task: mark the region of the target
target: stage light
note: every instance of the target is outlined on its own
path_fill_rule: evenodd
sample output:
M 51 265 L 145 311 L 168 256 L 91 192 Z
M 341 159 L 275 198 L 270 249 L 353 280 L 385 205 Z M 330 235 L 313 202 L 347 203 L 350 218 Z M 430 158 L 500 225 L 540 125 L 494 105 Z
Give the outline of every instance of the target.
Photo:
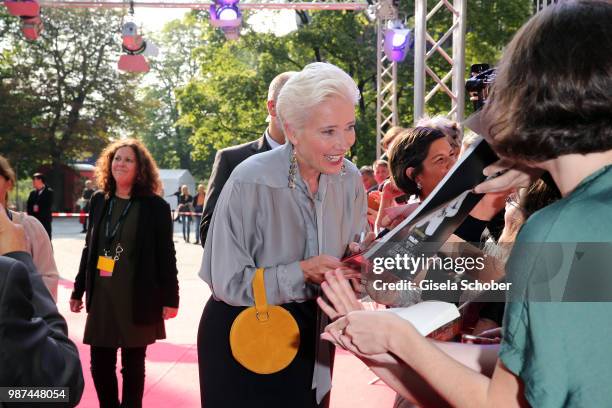
M 40 6 L 37 0 L 5 0 L 4 3 L 10 15 L 17 16 L 32 17 L 40 15 Z
M 138 32 L 138 27 L 134 21 L 127 21 L 122 28 L 122 49 L 126 54 L 121 55 L 118 64 L 118 69 L 123 71 L 145 73 L 151 69 L 145 56 L 157 56 L 158 52 L 157 46 L 150 41 L 145 41 L 143 37 Z
M 40 16 L 29 17 L 25 17 L 21 16 L 21 29 L 24 36 L 27 40 L 31 41 L 35 41 L 40 35 L 43 29 L 43 25 Z
M 237 4 L 239 0 L 216 0 L 215 3 L 210 6 L 210 12 L 211 24 L 215 27 L 222 28 L 227 39 L 233 40 L 239 38 L 239 31 L 242 21 L 242 16 Z
M 405 28 L 403 23 L 397 19 L 389 22 L 388 26 L 385 32 L 384 50 L 387 57 L 394 62 L 400 62 L 404 60 L 410 48 L 412 48 L 412 37 L 410 29 Z
M 230 21 L 238 19 L 239 11 L 233 7 L 222 7 L 218 12 L 218 19 L 224 21 Z
M 32 41 L 36 40 L 39 36 L 43 29 L 43 24 L 40 17 L 40 6 L 37 0 L 5 0 L 4 3 L 9 13 L 14 16 L 19 16 L 21 20 L 21 30 L 27 40 Z

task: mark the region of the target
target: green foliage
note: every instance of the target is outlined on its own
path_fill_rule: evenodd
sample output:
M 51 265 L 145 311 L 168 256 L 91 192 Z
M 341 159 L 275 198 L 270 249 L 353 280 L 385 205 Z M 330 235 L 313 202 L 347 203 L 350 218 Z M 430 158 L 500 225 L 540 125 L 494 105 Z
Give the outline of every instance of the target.
M 282 40 L 271 35 L 253 33 L 248 27 L 237 42 L 226 42 L 221 33 L 209 27 L 206 15 L 199 15 L 196 21 L 202 28 L 201 42 L 205 44 L 194 51 L 197 60 L 200 64 L 200 75 L 177 92 L 181 115 L 180 124 L 193 130 L 190 142 L 193 147 L 193 158 L 206 164 L 197 175 L 204 176 L 209 175 L 215 151 L 220 148 L 245 142 L 260 137 L 266 126 L 265 119 L 267 114 L 265 104 L 268 84 L 279 72 L 298 68 L 285 58 L 275 59 L 273 54 L 288 55 Z
M 176 93 L 190 80 L 195 76 L 199 69 L 193 54 L 194 49 L 198 46 L 201 34 L 199 26 L 194 23 L 195 15 L 191 15 L 182 20 L 175 20 L 167 24 L 159 35 L 147 34 L 145 38 L 150 38 L 161 50 L 159 57 L 149 59 L 151 70 L 148 78 L 151 83 L 143 87 L 139 93 L 139 101 L 144 120 L 139 124 L 136 136 L 140 137 L 147 146 L 161 168 L 181 168 L 190 170 L 193 174 L 203 175 L 200 169 L 201 163 L 190 155 L 192 149 L 189 140 L 191 129 L 180 124 Z
M 27 201 L 29 194 L 33 189 L 31 176 L 26 178 L 16 180 L 16 184 L 13 189 L 13 190 L 9 192 L 8 202 L 8 206 L 13 209 L 19 211 L 27 211 Z M 14 168 L 15 172 L 18 170 Z
M 310 23 L 283 37 L 259 33 L 245 25 L 238 41 L 226 41 L 221 31 L 210 27 L 207 12 L 192 12 L 183 19 L 169 23 L 159 35 L 148 34 L 163 52 L 158 58 L 149 58 L 153 70 L 136 93 L 134 76 L 118 73 L 114 68 L 119 53 L 121 17 L 116 12 L 102 10 L 90 11 L 44 9 L 45 30 L 39 42 L 28 43 L 23 40 L 16 19 L 0 11 L 0 150 L 13 161 L 21 159 L 20 174 L 26 174 L 42 163 L 62 163 L 95 154 L 114 136 L 119 134 L 140 137 L 149 148 L 161 167 L 189 169 L 199 179 L 209 175 L 216 150 L 260 137 L 265 128 L 267 87 L 270 81 L 280 72 L 300 69 L 312 61 L 326 61 L 338 65 L 354 78 L 362 94 L 357 110 L 357 140 L 351 152 L 352 157 L 359 165 L 372 163 L 375 153 L 376 115 L 376 27 L 363 12 L 341 11 L 312 11 Z M 530 15 L 530 0 L 469 0 L 466 40 L 466 76 L 471 64 L 483 62 L 495 64 L 503 47 Z M 407 126 L 413 123 L 413 55 L 398 65 L 398 108 L 400 124 Z M 428 32 L 438 40 L 451 24 L 451 13 L 437 13 L 429 22 Z M 429 105 L 429 114 L 446 113 L 450 105 L 448 97 L 440 92 Z M 427 62 L 441 78 L 449 70 L 449 63 L 439 56 L 434 56 Z M 414 0 L 401 1 L 402 15 L 410 17 L 414 10 Z M 450 54 L 452 43 L 449 39 L 442 46 Z M 430 89 L 435 85 L 429 79 L 426 86 Z
M 13 162 L 25 160 L 20 168 L 21 174 L 27 174 L 42 164 L 60 165 L 97 154 L 112 136 L 119 135 L 138 114 L 134 100 L 135 83 L 132 76 L 121 74 L 116 70 L 120 40 L 119 32 L 121 18 L 118 12 L 103 10 L 76 10 L 44 9 L 45 30 L 36 42 L 26 42 L 17 28 L 14 18 L 4 15 L 0 17 L 2 38 L 2 59 L 0 63 L 2 78 L 0 90 L 0 149 Z
M 326 61 L 337 65 L 349 73 L 356 81 L 363 96 L 357 109 L 357 141 L 351 152 L 354 160 L 360 165 L 372 163 L 375 154 L 376 114 L 376 35 L 375 24 L 367 20 L 365 13 L 346 11 L 310 11 L 311 23 L 281 38 L 268 34 L 256 33 L 246 26 L 238 41 L 227 42 L 218 30 L 210 28 L 204 12 L 193 23 L 201 26 L 203 45 L 194 54 L 201 67 L 199 75 L 177 93 L 181 116 L 180 122 L 194 131 L 190 139 L 194 156 L 206 163 L 205 172 L 210 170 L 214 153 L 218 149 L 257 138 L 265 128 L 265 102 L 268 83 L 275 75 L 286 70 L 298 70 L 311 61 Z M 468 4 L 466 76 L 472 63 L 487 62 L 494 64 L 501 54 L 502 48 L 529 16 L 531 3 L 527 0 L 470 0 Z M 409 55 L 398 67 L 398 108 L 400 123 L 408 127 L 413 121 L 413 56 Z M 450 13 L 440 12 L 429 21 L 428 32 L 436 39 L 440 38 L 452 23 Z M 440 92 L 429 105 L 430 114 L 445 113 L 451 107 L 448 97 Z M 442 57 L 434 56 L 427 62 L 441 78 L 451 67 Z M 409 17 L 413 14 L 414 0 L 401 2 L 402 14 Z M 442 47 L 451 55 L 452 43 L 449 39 Z M 433 81 L 427 80 L 428 90 L 434 86 Z

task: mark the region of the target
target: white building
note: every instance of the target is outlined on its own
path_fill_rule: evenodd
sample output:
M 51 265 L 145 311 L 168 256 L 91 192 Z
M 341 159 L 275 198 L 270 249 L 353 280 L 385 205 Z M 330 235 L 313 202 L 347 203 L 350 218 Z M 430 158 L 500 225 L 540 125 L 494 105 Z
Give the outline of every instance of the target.
M 190 171 L 183 169 L 159 169 L 159 173 L 163 188 L 163 197 L 170 205 L 172 210 L 175 210 L 177 206 L 177 198 L 174 194 L 178 191 L 182 185 L 188 185 L 190 195 L 194 196 L 196 192 L 196 182 Z

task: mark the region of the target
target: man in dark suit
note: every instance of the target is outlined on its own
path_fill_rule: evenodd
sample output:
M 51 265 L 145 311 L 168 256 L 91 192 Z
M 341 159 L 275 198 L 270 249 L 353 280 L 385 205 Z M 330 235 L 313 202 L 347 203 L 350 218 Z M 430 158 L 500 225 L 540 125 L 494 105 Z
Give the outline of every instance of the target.
M 49 235 L 49 239 L 51 239 L 52 233 L 52 226 L 51 228 L 52 218 L 53 190 L 46 186 L 44 175 L 41 173 L 35 173 L 32 178 L 34 190 L 31 192 L 27 201 L 27 214 L 37 218 L 41 223 Z
M 93 182 L 90 180 L 85 180 L 85 187 L 82 194 L 83 205 L 83 209 L 86 214 L 89 213 L 90 201 L 95 191 L 93 187 Z M 87 224 L 88 218 L 86 217 L 84 218 L 83 227 L 81 233 L 87 233 Z
M 204 247 L 207 233 L 216 203 L 224 185 L 235 167 L 252 155 L 270 150 L 285 143 L 285 139 L 281 124 L 276 114 L 276 101 L 281 89 L 294 72 L 290 71 L 277 75 L 272 81 L 269 86 L 267 102 L 268 118 L 269 125 L 263 136 L 254 141 L 239 145 L 226 148 L 218 151 L 216 155 L 208 187 L 207 194 L 200 225 L 200 237 L 202 246 Z
M 14 224 L 9 220 L 4 208 L 0 206 L 0 383 L 2 387 L 68 387 L 69 400 L 60 406 L 76 406 L 81 398 L 84 386 L 84 381 L 77 347 L 68 337 L 66 324 L 33 264 L 31 255 L 26 252 L 26 243 L 23 228 Z

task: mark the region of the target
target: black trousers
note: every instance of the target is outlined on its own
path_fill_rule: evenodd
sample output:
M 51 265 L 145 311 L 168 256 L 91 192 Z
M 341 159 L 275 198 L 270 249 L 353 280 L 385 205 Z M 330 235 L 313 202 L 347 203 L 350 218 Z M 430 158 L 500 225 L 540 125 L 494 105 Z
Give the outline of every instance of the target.
M 146 347 L 130 348 L 121 348 L 121 359 L 122 367 L 121 371 L 123 378 L 122 403 L 119 402 L 118 389 L 118 383 L 116 375 L 117 348 L 111 348 L 91 346 L 91 371 L 99 402 L 101 408 L 141 408 L 144 390 L 145 374 L 145 363 Z
M 318 340 L 316 321 L 317 304 L 313 301 L 281 305 L 289 311 L 296 320 L 300 329 L 300 345 L 297 356 L 289 366 L 278 373 L 262 375 L 251 372 L 238 363 L 232 356 L 229 341 L 229 332 L 234 319 L 245 308 L 231 306 L 210 297 L 203 312 L 198 332 L 198 357 L 201 400 L 202 407 L 207 408 L 314 408 L 327 406 L 328 400 L 317 406 L 315 394 L 311 387 L 315 356 L 315 345 Z

